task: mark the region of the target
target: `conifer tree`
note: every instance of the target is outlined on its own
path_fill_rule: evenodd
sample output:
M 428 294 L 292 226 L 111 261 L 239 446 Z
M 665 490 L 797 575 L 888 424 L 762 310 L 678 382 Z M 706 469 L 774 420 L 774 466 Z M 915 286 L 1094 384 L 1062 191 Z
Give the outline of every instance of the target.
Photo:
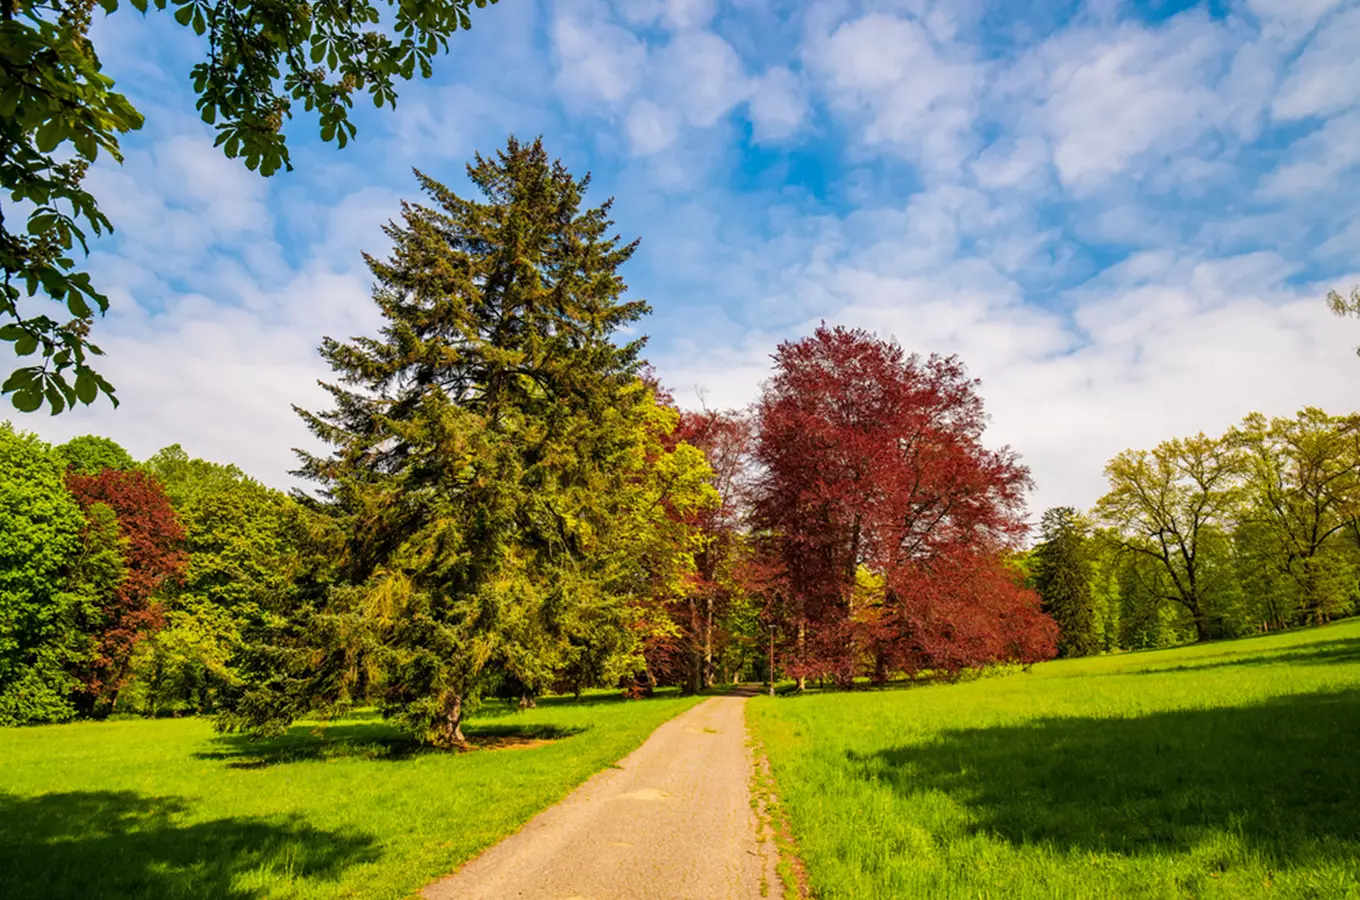
M 394 249 L 387 260 L 368 258 L 384 323 L 379 337 L 325 341 L 321 351 L 340 379 L 328 387 L 336 407 L 319 415 L 299 410 L 313 432 L 335 449 L 329 456 L 303 455 L 302 474 L 318 481 L 345 534 L 339 585 L 330 590 L 309 630 L 327 651 L 303 692 L 338 700 L 361 688 L 378 699 L 386 713 L 437 747 L 462 745 L 462 720 L 496 678 L 512 678 L 532 693 L 546 688 L 560 669 L 589 658 L 591 679 L 616 679 L 640 663 L 638 627 L 657 618 L 639 613 L 649 598 L 678 591 L 693 568 L 693 538 L 680 513 L 713 501 L 707 466 L 696 448 L 663 442 L 678 418 L 638 376 L 643 338 L 616 344 L 619 332 L 649 311 L 645 303 L 627 298 L 619 270 L 637 247 L 610 234 L 609 204 L 582 209 L 588 179 L 575 179 L 560 162 L 551 162 L 541 144 L 513 140 L 493 158 L 476 157 L 467 175 L 483 197 L 469 200 L 417 172 L 431 205 L 404 204 L 400 221 L 385 227 Z M 246 697 L 242 707 L 246 720 L 268 718 L 278 698 Z
M 1033 583 L 1042 600 L 1044 610 L 1059 626 L 1059 651 L 1062 656 L 1085 656 L 1099 651 L 1099 641 L 1096 632 L 1094 601 L 1092 589 L 1093 571 L 1088 534 L 1076 511 L 1070 507 L 1055 507 L 1046 511 L 1041 520 L 1042 542 L 1035 549 L 1033 556 Z

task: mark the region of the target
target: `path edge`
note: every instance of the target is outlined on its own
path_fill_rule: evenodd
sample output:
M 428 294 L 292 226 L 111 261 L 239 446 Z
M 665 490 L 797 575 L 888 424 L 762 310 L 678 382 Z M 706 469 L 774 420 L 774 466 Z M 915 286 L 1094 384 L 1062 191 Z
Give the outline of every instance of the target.
M 762 741 L 756 737 L 749 720 L 749 701 L 743 705 L 743 718 L 746 730 L 748 751 L 752 766 L 751 782 L 752 806 L 757 818 L 757 837 L 761 843 L 771 843 L 773 867 L 780 888 L 782 900 L 814 900 L 808 873 L 799 850 L 797 839 L 793 832 L 787 808 L 781 803 L 772 769 Z

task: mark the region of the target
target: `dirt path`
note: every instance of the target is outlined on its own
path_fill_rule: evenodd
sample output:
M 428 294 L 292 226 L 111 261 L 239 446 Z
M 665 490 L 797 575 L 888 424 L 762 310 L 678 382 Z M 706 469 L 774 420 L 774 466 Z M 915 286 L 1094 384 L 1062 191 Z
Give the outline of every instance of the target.
M 769 883 L 768 896 L 779 896 L 772 842 L 759 842 L 749 785 L 752 768 L 745 741 L 744 696 L 713 697 L 658 728 L 636 752 L 590 779 L 560 803 L 539 814 L 522 829 L 448 877 L 425 888 L 426 900 L 499 900 L 506 897 L 562 900 L 745 900 L 762 897 L 762 881 Z

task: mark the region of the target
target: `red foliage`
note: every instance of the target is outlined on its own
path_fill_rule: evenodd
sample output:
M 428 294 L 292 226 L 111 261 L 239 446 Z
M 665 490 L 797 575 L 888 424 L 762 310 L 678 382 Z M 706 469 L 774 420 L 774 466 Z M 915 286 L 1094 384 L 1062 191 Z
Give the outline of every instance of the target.
M 810 338 L 780 345 L 775 355 L 776 371 L 758 405 L 755 457 L 762 469 L 754 491 L 757 519 L 773 537 L 783 566 L 783 588 L 777 608 L 785 644 L 785 671 L 799 677 L 831 677 L 843 684 L 861 672 L 884 678 L 889 672 L 957 669 L 1005 659 L 1031 660 L 1052 654 L 1051 622 L 1038 611 L 1033 595 L 1013 585 L 998 555 L 1024 534 L 1023 503 L 1029 472 L 1008 449 L 988 450 L 980 444 L 985 418 L 977 386 L 956 357 L 905 355 L 899 346 L 861 331 L 822 326 Z M 883 581 L 878 591 L 856 593 L 856 573 L 863 568 Z
M 85 691 L 94 701 L 111 700 L 124 685 L 128 676 L 128 662 L 135 645 L 163 624 L 163 611 L 154 598 L 162 586 L 181 572 L 188 558 L 183 548 L 185 533 L 162 485 L 143 472 L 108 469 L 88 476 L 70 470 L 66 477 L 67 487 L 84 511 L 101 502 L 114 511 L 123 545 L 125 577 L 113 592 L 101 600 L 101 618 L 93 634 L 98 656 L 89 671 L 81 674 Z
M 681 628 L 682 634 L 652 639 L 644 650 L 649 669 L 662 683 L 686 684 L 696 691 L 714 678 L 713 659 L 731 636 L 723 632 L 719 621 L 733 594 L 729 576 L 737 544 L 743 496 L 742 480 L 752 438 L 750 418 L 737 412 L 681 411 L 678 425 L 666 440 L 671 448 L 683 441 L 703 451 L 713 473 L 712 483 L 720 498 L 719 506 L 699 510 L 685 517 L 701 536 L 702 546 L 696 554 L 696 570 L 685 596 L 669 605 L 668 614 Z

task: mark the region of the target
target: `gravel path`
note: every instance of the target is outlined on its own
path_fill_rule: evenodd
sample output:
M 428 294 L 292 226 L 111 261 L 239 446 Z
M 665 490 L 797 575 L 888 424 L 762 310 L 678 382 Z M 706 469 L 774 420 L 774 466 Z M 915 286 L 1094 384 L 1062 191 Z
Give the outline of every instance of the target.
M 757 841 L 757 817 L 751 806 L 750 779 L 752 770 L 743 717 L 744 696 L 713 697 L 658 728 L 636 752 L 590 779 L 559 804 L 539 814 L 522 829 L 448 877 L 425 888 L 426 900 L 501 900 L 508 897 L 571 900 L 749 900 L 762 897 L 762 884 L 768 885 L 768 897 L 779 894 L 772 841 Z

